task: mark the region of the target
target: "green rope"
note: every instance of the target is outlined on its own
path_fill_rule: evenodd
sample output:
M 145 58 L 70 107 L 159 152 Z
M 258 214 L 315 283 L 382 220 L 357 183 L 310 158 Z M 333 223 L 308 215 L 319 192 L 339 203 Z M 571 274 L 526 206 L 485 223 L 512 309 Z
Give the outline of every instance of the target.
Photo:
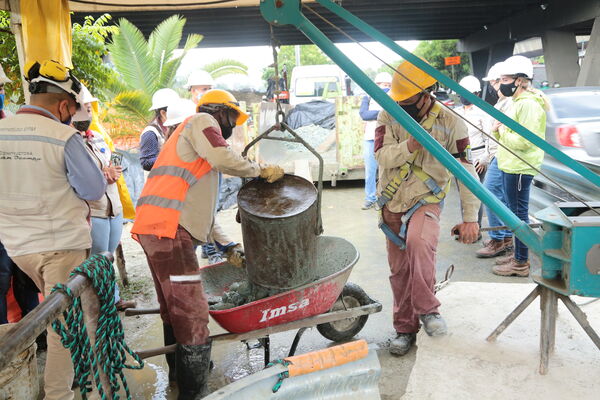
M 93 380 L 100 395 L 103 400 L 110 399 L 118 400 L 120 387 L 119 378 L 122 383 L 128 400 L 131 395 L 122 369 L 142 369 L 144 364 L 137 354 L 128 347 L 124 339 L 124 331 L 114 303 L 115 283 L 114 270 L 112 264 L 106 257 L 99 255 L 93 255 L 71 273 L 70 278 L 78 273 L 87 276 L 98 296 L 100 308 L 99 310 L 95 344 L 92 349 L 83 316 L 83 311 L 80 298 L 74 296 L 71 290 L 63 284 L 56 284 L 52 291 L 61 291 L 69 297 L 72 303 L 63 314 L 65 321 L 64 326 L 58 318 L 52 322 L 52 327 L 60 337 L 64 347 L 70 350 L 75 373 L 82 399 L 87 400 L 87 394 L 92 391 L 92 382 L 89 376 L 93 374 Z M 110 396 L 104 392 L 100 379 L 100 367 L 109 380 L 111 392 Z M 126 365 L 127 354 L 131 355 L 138 365 Z
M 278 379 L 272 389 L 272 393 L 276 393 L 281 387 L 284 379 L 289 378 L 289 371 L 285 371 L 278 374 Z M 277 364 L 280 364 L 286 367 L 293 363 L 284 359 L 279 359 L 269 363 L 265 368 L 268 368 L 273 366 Z

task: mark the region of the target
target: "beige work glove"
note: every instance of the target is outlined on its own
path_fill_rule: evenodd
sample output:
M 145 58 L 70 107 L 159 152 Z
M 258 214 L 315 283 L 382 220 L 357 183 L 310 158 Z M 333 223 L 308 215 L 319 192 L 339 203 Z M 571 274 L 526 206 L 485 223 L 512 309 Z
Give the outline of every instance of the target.
M 236 267 L 241 268 L 245 265 L 245 260 L 244 251 L 241 244 L 237 244 L 229 248 L 228 248 L 225 254 L 228 263 Z
M 276 165 L 269 165 L 261 167 L 260 176 L 261 178 L 266 179 L 268 183 L 272 183 L 280 179 L 284 176 L 285 172 L 280 166 Z

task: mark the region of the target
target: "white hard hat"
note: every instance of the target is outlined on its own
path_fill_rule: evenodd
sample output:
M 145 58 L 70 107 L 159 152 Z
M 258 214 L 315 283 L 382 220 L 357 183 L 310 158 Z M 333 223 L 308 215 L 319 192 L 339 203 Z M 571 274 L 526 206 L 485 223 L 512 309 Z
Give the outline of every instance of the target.
M 481 86 L 480 81 L 474 76 L 470 75 L 462 78 L 459 83 L 462 87 L 468 90 L 468 91 L 472 93 L 481 92 Z
M 61 82 L 50 79 L 43 76 L 38 76 L 30 81 L 30 93 L 33 89 L 32 84 L 45 82 L 50 84 L 55 88 L 52 91 L 51 87 L 47 87 L 45 91 L 47 93 L 51 92 L 60 93 L 65 92 L 72 95 L 77 103 L 82 107 L 84 103 L 82 97 L 82 92 L 81 88 L 84 86 L 75 78 L 70 76 L 67 81 Z M 35 90 L 31 93 L 35 95 Z M 58 88 L 59 90 L 55 89 Z
M 376 83 L 391 83 L 392 81 L 392 76 L 387 72 L 381 72 L 377 74 L 374 81 Z
M 172 89 L 168 88 L 163 88 L 158 90 L 153 94 L 152 99 L 152 105 L 149 111 L 165 108 L 172 104 L 176 102 L 179 98 L 178 94 Z
M 187 90 L 193 86 L 214 86 L 214 81 L 211 75 L 207 71 L 203 70 L 197 70 L 192 72 L 189 76 L 186 85 L 184 86 Z
M 505 75 L 514 76 L 520 74 L 525 75 L 529 79 L 533 79 L 533 65 L 530 59 L 523 56 L 518 55 L 507 58 L 502 65 L 502 67 L 499 71 L 500 75 Z
M 13 82 L 6 76 L 6 75 L 1 65 L 0 66 L 0 85 L 2 85 Z
M 86 86 L 82 85 L 81 96 L 83 104 L 95 102 L 99 101 L 98 100 L 98 99 L 92 95 L 90 91 L 88 90 Z
M 483 81 L 494 81 L 500 79 L 501 76 L 500 71 L 502 70 L 504 62 L 499 62 L 495 64 L 489 69 L 489 70 L 486 77 L 482 78 Z
M 171 126 L 179 124 L 187 118 L 192 115 L 196 113 L 196 106 L 191 100 L 185 99 L 179 99 L 179 100 L 170 105 L 167 110 L 167 119 L 164 123 L 165 126 Z

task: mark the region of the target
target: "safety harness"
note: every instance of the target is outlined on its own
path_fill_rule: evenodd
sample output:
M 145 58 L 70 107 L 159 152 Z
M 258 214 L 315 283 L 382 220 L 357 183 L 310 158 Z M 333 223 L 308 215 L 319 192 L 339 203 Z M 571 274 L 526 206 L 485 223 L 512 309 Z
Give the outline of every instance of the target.
M 406 237 L 408 225 L 411 218 L 418 209 L 424 205 L 440 203 L 445 197 L 449 191 L 451 182 L 450 179 L 441 189 L 434 179 L 422 170 L 423 169 L 413 163 L 418 154 L 419 150 L 416 150 L 409 158 L 405 164 L 401 166 L 397 175 L 385 186 L 377 200 L 377 205 L 381 212 L 379 222 L 379 228 L 383 231 L 387 238 L 403 250 L 406 248 Z M 399 233 L 394 232 L 383 220 L 383 207 L 392 199 L 402 183 L 407 180 L 411 172 L 428 187 L 431 193 L 420 200 L 405 213 L 401 218 L 402 224 Z M 421 126 L 426 130 L 430 132 L 441 110 L 441 106 L 436 102 L 430 111 L 427 118 L 421 122 Z M 462 157 L 462 154 L 453 154 L 454 157 Z

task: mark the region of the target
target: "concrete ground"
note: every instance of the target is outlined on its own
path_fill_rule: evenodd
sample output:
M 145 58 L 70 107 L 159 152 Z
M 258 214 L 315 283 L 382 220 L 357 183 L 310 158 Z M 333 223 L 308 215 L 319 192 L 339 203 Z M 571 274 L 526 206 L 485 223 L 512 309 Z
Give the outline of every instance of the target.
M 404 357 L 393 357 L 388 353 L 389 339 L 395 336 L 391 321 L 392 299 L 388 278 L 389 273 L 384 236 L 377 227 L 377 212 L 373 210 L 361 211 L 364 194 L 361 183 L 340 182 L 336 188 L 327 187 L 324 192 L 322 213 L 325 235 L 342 237 L 354 244 L 360 253 L 360 259 L 352 271 L 350 281 L 359 284 L 370 296 L 382 302 L 383 311 L 370 316 L 366 325 L 357 337 L 379 345 L 379 357 L 382 368 L 380 391 L 384 400 L 400 399 L 405 392 L 417 351 L 416 347 Z M 443 215 L 437 266 L 438 280 L 442 278 L 449 265 L 455 265 L 455 271 L 452 281 L 529 283 L 528 278 L 500 278 L 491 273 L 492 260 L 477 259 L 473 254 L 482 244 L 465 245 L 457 242 L 450 236 L 450 229 L 460 218 L 457 193 L 454 189 L 447 199 Z M 216 368 L 211 372 L 210 387 L 214 390 L 263 368 L 262 349 L 247 350 L 243 343 L 213 345 L 213 358 Z M 148 358 L 147 367 L 141 370 L 126 373 L 135 398 L 171 399 L 175 397 L 166 380 L 164 357 Z M 138 245 L 126 238 L 125 249 L 133 288 L 126 289 L 125 294 L 136 298 L 141 306 L 154 306 L 155 300 L 152 285 L 142 252 Z M 152 316 L 124 317 L 126 338 L 133 349 L 160 347 L 162 338 L 162 330 L 159 317 Z M 324 348 L 333 344 L 314 330 L 310 330 L 302 337 L 297 354 Z M 271 336 L 271 359 L 286 357 L 295 332 L 287 332 Z M 236 210 L 227 210 L 219 214 L 219 223 L 237 240 L 241 240 L 240 226 L 234 220 Z M 222 332 L 222 328 L 211 322 L 211 334 Z M 443 303 L 440 312 L 445 312 Z

